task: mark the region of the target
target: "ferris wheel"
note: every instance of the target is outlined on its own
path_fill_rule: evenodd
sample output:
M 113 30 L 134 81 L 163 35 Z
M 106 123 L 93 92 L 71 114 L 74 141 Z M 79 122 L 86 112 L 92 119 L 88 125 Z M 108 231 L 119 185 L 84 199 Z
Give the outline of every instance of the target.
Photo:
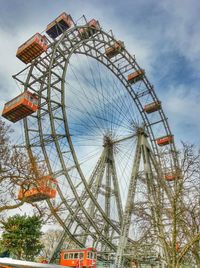
M 57 185 L 57 197 L 48 199 L 44 195 L 35 201 L 46 200 L 51 212 L 63 228 L 63 234 L 55 251 L 59 250 L 64 245 L 82 247 L 92 246 L 102 252 L 110 251 L 116 253 L 120 264 L 126 247 L 133 239 L 138 237 L 131 223 L 134 212 L 134 207 L 139 203 L 148 203 L 151 198 L 155 199 L 153 189 L 158 183 L 170 196 L 172 186 L 176 180 L 178 163 L 174 140 L 160 101 L 147 77 L 145 72 L 137 63 L 135 57 L 128 52 L 123 42 L 115 38 L 111 31 L 106 33 L 101 27 L 98 21 L 94 19 L 87 21 L 84 16 L 75 23 L 69 14 L 63 13 L 47 26 L 45 35 L 37 34 L 25 43 L 26 48 L 20 47 L 17 55 L 24 63 L 30 63 L 27 67 L 14 76 L 15 80 L 24 86 L 24 91 L 35 100 L 34 110 L 23 110 L 23 114 L 19 111 L 16 117 L 10 115 L 8 119 L 14 122 L 23 117 L 26 112 L 28 116 L 24 119 L 24 128 L 26 147 L 30 157 L 39 155 L 41 162 L 45 165 L 48 175 Z

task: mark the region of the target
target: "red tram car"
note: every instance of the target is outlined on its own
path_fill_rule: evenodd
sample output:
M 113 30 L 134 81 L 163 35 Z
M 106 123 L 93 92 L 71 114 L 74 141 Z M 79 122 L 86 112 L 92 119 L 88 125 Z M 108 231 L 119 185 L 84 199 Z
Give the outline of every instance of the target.
M 97 254 L 96 249 L 92 248 L 88 248 L 84 249 L 63 250 L 61 251 L 60 260 L 60 265 L 71 267 L 74 267 L 79 268 L 77 267 L 86 268 L 96 268 L 97 258 Z

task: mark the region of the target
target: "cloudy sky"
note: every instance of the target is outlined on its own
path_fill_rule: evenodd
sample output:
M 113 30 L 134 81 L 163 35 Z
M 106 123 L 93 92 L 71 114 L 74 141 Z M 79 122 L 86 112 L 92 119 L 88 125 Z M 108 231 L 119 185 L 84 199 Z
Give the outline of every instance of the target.
M 153 85 L 158 96 L 161 100 L 172 130 L 178 143 L 182 140 L 200 144 L 200 108 L 199 104 L 200 100 L 200 92 L 199 88 L 200 80 L 200 22 L 199 18 L 200 10 L 200 0 L 163 0 L 159 1 L 155 0 L 112 0 L 108 1 L 102 0 L 29 0 L 0 0 L 0 51 L 1 55 L 0 64 L 0 90 L 1 94 L 0 103 L 0 110 L 2 110 L 4 103 L 19 94 L 20 90 L 15 83 L 11 76 L 21 70 L 25 65 L 15 57 L 17 47 L 36 32 L 41 32 L 45 29 L 46 25 L 50 22 L 62 12 L 65 11 L 71 15 L 75 21 L 84 14 L 89 19 L 95 18 L 98 19 L 102 27 L 106 30 L 112 29 L 117 39 L 124 40 L 126 47 L 130 53 L 135 55 L 140 66 L 146 70 L 146 74 Z

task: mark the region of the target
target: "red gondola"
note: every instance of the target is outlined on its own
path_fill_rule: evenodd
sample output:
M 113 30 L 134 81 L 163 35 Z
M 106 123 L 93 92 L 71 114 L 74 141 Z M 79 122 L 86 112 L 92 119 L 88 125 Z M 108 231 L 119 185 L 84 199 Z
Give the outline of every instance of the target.
M 58 184 L 56 179 L 51 177 L 52 176 L 47 175 L 39 179 L 33 183 L 26 186 L 20 189 L 18 196 L 18 199 L 21 200 L 26 197 L 26 201 L 31 202 L 41 201 L 50 198 L 55 198 L 56 196 L 57 191 L 56 189 Z
M 96 268 L 97 257 L 97 253 L 95 249 L 93 248 L 85 248 L 87 249 L 82 249 L 66 250 L 62 250 L 61 253 L 60 261 L 60 265 L 71 267 L 94 268 Z
M 128 75 L 128 82 L 132 84 L 138 82 L 140 79 L 141 81 L 144 76 L 145 72 L 145 71 L 141 69 L 142 70 L 138 70 Z
M 58 37 L 61 33 L 69 28 L 73 25 L 73 22 L 71 16 L 66 14 L 64 11 L 61 15 L 60 15 L 53 21 L 47 25 L 46 32 L 50 37 L 54 39 L 54 38 Z
M 19 95 L 15 98 L 5 104 L 4 107 L 2 114 L 3 117 L 11 121 L 12 122 L 16 122 L 33 113 L 37 110 L 38 110 L 38 96 L 35 94 L 28 91 L 25 91 L 25 92 Z
M 177 241 L 176 243 L 176 252 L 179 252 L 180 250 L 180 245 Z
M 31 62 L 34 59 L 40 55 L 44 52 L 47 51 L 48 46 L 47 45 L 47 41 L 46 37 L 38 33 L 37 33 L 34 35 L 24 43 L 18 48 L 16 56 L 22 61 L 26 64 Z
M 100 26 L 98 21 L 94 19 L 92 19 L 92 20 L 88 22 L 85 26 L 89 26 L 91 28 L 83 28 L 79 29 L 79 34 L 80 38 L 88 38 L 93 35 L 99 30 L 100 30 Z
M 153 112 L 157 111 L 161 109 L 161 102 L 159 101 L 155 101 L 157 102 L 153 102 L 148 104 L 144 106 L 144 111 L 149 114 Z
M 165 180 L 169 181 L 173 181 L 180 178 L 181 176 L 181 172 L 180 168 L 176 167 L 175 169 L 175 167 L 173 168 L 169 170 L 167 170 L 169 171 L 165 173 Z
M 165 179 L 168 181 L 174 181 L 176 178 L 176 174 L 174 173 L 166 173 L 165 175 Z
M 105 53 L 106 55 L 109 59 L 119 54 L 124 48 L 124 44 L 123 42 L 119 40 L 120 41 L 115 42 L 114 45 L 111 46 L 105 49 Z
M 162 146 L 168 145 L 169 144 L 173 142 L 173 135 L 168 135 L 170 136 L 165 136 L 161 137 L 156 140 L 157 145 Z

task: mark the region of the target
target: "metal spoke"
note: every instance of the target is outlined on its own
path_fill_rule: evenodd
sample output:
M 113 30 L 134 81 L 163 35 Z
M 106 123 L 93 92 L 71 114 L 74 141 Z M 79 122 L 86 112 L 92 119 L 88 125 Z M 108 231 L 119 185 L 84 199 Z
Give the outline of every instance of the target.
M 67 240 L 80 247 L 93 245 L 102 252 L 107 251 L 116 253 L 116 266 L 119 267 L 123 263 L 125 250 L 128 245 L 134 245 L 129 234 L 135 199 L 138 199 L 137 184 L 145 188 L 151 203 L 159 199 L 159 193 L 155 193 L 153 183 L 155 174 L 160 179 L 163 175 L 163 163 L 169 162 L 171 166 L 179 167 L 174 141 L 167 145 L 167 153 L 163 159 L 156 141 L 159 135 L 167 136 L 171 134 L 167 119 L 162 109 L 152 114 L 147 114 L 143 108 L 147 103 L 160 101 L 146 75 L 137 83 L 131 84 L 127 78 L 130 73 L 142 69 L 137 63 L 135 58 L 124 48 L 115 56 L 109 59 L 104 50 L 115 44 L 116 40 L 112 34 L 100 29 L 92 35 L 84 39 L 80 38 L 80 29 L 84 25 L 75 25 L 65 31 L 55 40 L 49 40 L 49 47 L 47 53 L 37 58 L 27 67 L 12 77 L 26 89 L 30 89 L 39 96 L 39 111 L 24 120 L 25 141 L 29 156 L 40 155 L 49 173 L 59 181 L 58 194 L 55 202 L 47 201 L 48 208 L 64 230 L 51 256 L 51 262 Z M 163 190 L 170 201 L 172 197 L 172 193 L 167 183 L 162 180 L 156 180 L 156 184 Z M 127 194 L 126 202 L 121 196 L 121 191 Z M 146 177 L 142 181 L 140 172 Z M 84 26 L 87 31 L 90 26 Z M 61 212 L 55 208 L 62 208 Z M 156 212 L 152 210 L 152 214 Z

